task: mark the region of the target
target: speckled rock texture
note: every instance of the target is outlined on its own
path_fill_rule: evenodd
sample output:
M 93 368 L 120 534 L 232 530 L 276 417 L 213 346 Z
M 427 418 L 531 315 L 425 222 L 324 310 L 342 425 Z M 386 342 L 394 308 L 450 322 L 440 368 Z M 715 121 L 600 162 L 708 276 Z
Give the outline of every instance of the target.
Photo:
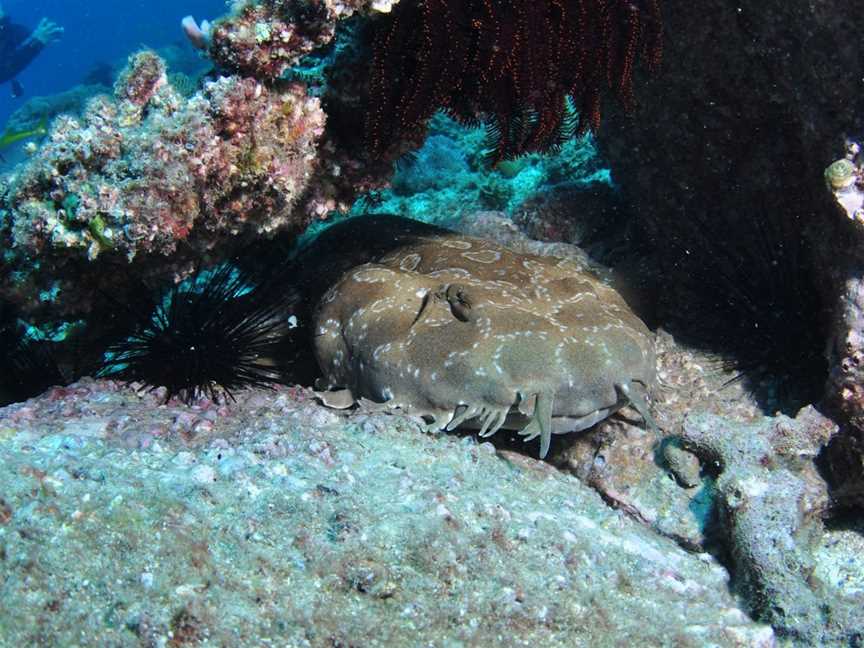
M 813 459 L 836 431 L 836 425 L 809 406 L 801 411 L 795 419 L 784 417 L 765 418 L 750 425 L 737 424 L 716 415 L 696 413 L 688 416 L 684 424 L 683 444 L 696 452 L 707 466 L 713 465 L 720 473 L 716 483 L 719 511 L 737 576 L 736 587 L 746 598 L 759 618 L 769 622 L 785 636 L 807 645 L 855 645 L 864 634 L 864 595 L 859 588 L 838 587 L 837 583 L 814 576 L 816 568 L 815 549 L 822 540 L 822 515 L 828 506 L 827 486 L 815 469 Z
M 389 13 L 398 0 L 327 0 L 311 2 L 304 0 L 243 0 L 231 4 L 231 11 L 207 27 L 207 32 L 192 36 L 197 46 L 206 48 L 210 57 L 223 69 L 266 82 L 275 80 L 305 55 L 320 47 L 327 45 L 334 37 L 337 22 L 358 12 L 371 13 Z
M 160 393 L 142 394 L 111 382 L 88 380 L 0 411 L 0 554 L 3 594 L 0 598 L 0 635 L 10 645 L 215 646 L 233 645 L 344 646 L 562 646 L 585 645 L 773 646 L 773 630 L 751 622 L 728 592 L 727 574 L 709 555 L 689 553 L 610 508 L 584 484 L 528 457 L 450 435 L 427 436 L 416 419 L 362 412 L 343 417 L 320 407 L 301 389 L 243 392 L 235 404 L 161 405 Z

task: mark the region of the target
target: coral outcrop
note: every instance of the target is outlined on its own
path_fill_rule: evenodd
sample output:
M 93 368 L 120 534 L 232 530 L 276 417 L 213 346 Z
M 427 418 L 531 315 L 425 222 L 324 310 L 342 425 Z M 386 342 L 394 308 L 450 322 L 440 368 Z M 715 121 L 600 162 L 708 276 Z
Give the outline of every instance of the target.
M 346 18 L 358 11 L 367 11 L 389 13 L 399 0 L 325 0 L 321 2 L 305 2 L 301 0 L 248 0 L 237 4 L 235 10 L 206 27 L 206 34 L 196 25 L 184 19 L 184 28 L 196 47 L 205 47 L 213 61 L 225 70 L 267 82 L 276 80 L 305 55 L 331 42 L 338 20 Z
M 751 424 L 740 424 L 712 414 L 692 414 L 686 418 L 682 438 L 683 444 L 701 457 L 705 470 L 720 472 L 715 485 L 721 521 L 726 536 L 733 565 L 734 585 L 746 597 L 757 617 L 772 624 L 781 634 L 812 645 L 851 644 L 864 633 L 864 621 L 860 614 L 864 600 L 860 593 L 843 593 L 835 583 L 823 581 L 813 575 L 815 569 L 814 548 L 818 545 L 822 530 L 822 517 L 829 504 L 828 487 L 815 469 L 814 458 L 837 431 L 837 426 L 809 406 L 800 411 L 794 420 L 787 417 L 766 418 Z
M 198 243 L 206 247 L 220 233 L 244 230 L 271 231 L 286 224 L 311 175 L 317 141 L 323 130 L 324 116 L 317 99 L 305 96 L 303 87 L 295 84 L 277 92 L 249 79 L 220 77 L 187 102 L 168 83 L 163 64 L 153 53 L 136 54 L 115 88 L 115 100 L 102 95 L 91 101 L 82 118 L 62 117 L 53 125 L 47 142 L 27 165 L 13 176 L 8 200 L 13 244 L 17 249 L 34 254 L 53 249 L 79 248 L 92 258 L 109 249 L 133 258 L 138 253 L 169 254 L 199 226 L 203 227 Z
M 269 88 L 250 78 L 224 77 L 206 83 L 203 89 L 187 100 L 170 85 L 160 58 L 146 50 L 134 56 L 116 84 L 114 97 L 102 95 L 92 98 L 81 117 L 61 116 L 52 124 L 47 142 L 7 179 L 1 235 L 9 247 L 4 267 L 3 296 L 29 311 L 39 292 L 49 291 L 54 314 L 87 307 L 83 276 L 101 274 L 98 263 L 84 271 L 80 263 L 106 256 L 108 264 L 131 260 L 139 270 L 162 263 L 167 274 L 186 259 L 244 234 L 256 236 L 290 226 L 301 227 L 307 219 L 301 201 L 316 164 L 316 150 L 326 121 L 318 99 L 307 95 L 302 84 L 292 83 Z
M 330 42 L 335 32 L 335 17 L 323 3 L 271 2 L 246 2 L 237 12 L 215 22 L 210 28 L 208 52 L 212 59 L 221 67 L 234 73 L 252 77 L 264 82 L 271 82 L 279 77 L 302 57 L 317 48 Z

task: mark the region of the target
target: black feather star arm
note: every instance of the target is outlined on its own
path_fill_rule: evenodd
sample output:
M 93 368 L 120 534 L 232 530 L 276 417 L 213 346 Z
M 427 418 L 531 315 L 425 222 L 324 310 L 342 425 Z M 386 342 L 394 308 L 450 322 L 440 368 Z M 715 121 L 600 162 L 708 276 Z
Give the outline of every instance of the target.
M 416 139 L 424 133 L 428 120 L 438 109 L 465 123 L 487 122 L 495 141 L 489 160 L 494 163 L 528 153 L 553 149 L 574 130 L 567 113 L 569 103 L 578 111 L 578 132 L 599 128 L 603 94 L 616 94 L 628 110 L 634 105 L 633 80 L 635 65 L 642 59 L 652 71 L 660 65 L 662 25 L 658 0 L 422 0 L 399 3 L 377 29 L 366 128 L 371 155 L 386 157 L 403 139 Z

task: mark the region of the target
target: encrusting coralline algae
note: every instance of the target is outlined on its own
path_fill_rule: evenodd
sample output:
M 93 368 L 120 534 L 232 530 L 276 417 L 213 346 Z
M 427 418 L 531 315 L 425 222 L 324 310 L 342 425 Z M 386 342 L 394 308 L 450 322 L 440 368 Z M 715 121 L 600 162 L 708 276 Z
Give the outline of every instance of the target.
M 251 79 L 224 77 L 206 84 L 203 91 L 188 100 L 179 95 L 167 80 L 164 64 L 155 54 L 145 51 L 134 56 L 115 88 L 115 97 L 99 96 L 90 101 L 81 120 L 61 116 L 52 126 L 48 141 L 13 179 L 7 200 L 13 245 L 20 254 L 83 254 L 92 259 L 109 250 L 131 257 L 141 254 L 169 255 L 196 230 L 200 246 L 214 245 L 223 235 L 247 230 L 268 232 L 285 226 L 311 175 L 325 117 L 318 99 L 308 97 L 300 84 L 272 90 Z
M 4 595 L 0 600 L 0 633 L 10 645 L 25 645 L 40 637 L 66 645 L 97 635 L 103 643 L 169 645 L 185 640 L 210 645 L 273 644 L 294 646 L 474 645 L 547 646 L 648 644 L 771 646 L 772 629 L 751 622 L 728 593 L 727 573 L 710 555 L 690 554 L 612 509 L 577 480 L 518 455 L 454 436 L 428 436 L 419 419 L 361 412 L 346 418 L 316 404 L 310 392 L 298 388 L 242 392 L 233 406 L 159 404 L 159 394 L 142 394 L 108 381 L 87 381 L 0 411 L 0 492 L 3 496 L 0 535 L 4 568 Z

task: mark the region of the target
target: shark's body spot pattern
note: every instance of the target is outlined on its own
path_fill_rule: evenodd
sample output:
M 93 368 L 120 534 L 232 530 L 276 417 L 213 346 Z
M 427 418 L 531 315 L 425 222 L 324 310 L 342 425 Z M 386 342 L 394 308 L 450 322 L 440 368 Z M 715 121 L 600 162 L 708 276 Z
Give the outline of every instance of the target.
M 654 382 L 655 362 L 652 335 L 615 290 L 571 261 L 517 253 L 488 241 L 447 233 L 420 237 L 387 253 L 376 263 L 367 263 L 349 270 L 322 298 L 316 310 L 316 356 L 330 388 L 349 388 L 355 398 L 386 399 L 389 405 L 428 418 L 431 427 L 450 430 L 469 420 L 479 427 L 481 436 L 489 436 L 505 425 L 520 429 L 526 440 L 541 437 L 541 457 L 547 453 L 551 434 L 585 429 L 630 403 L 651 423 L 644 397 Z
M 455 249 L 468 250 L 472 248 L 472 244 L 468 241 L 456 239 L 448 239 L 441 242 L 442 246 Z
M 408 271 L 415 270 L 419 264 L 421 260 L 421 256 L 414 254 L 410 254 L 402 258 L 400 262 L 400 269 L 404 271 Z
M 462 254 L 463 257 L 477 263 L 488 264 L 495 263 L 500 260 L 501 254 L 497 250 L 484 249 L 486 250 L 472 251 L 467 251 Z

